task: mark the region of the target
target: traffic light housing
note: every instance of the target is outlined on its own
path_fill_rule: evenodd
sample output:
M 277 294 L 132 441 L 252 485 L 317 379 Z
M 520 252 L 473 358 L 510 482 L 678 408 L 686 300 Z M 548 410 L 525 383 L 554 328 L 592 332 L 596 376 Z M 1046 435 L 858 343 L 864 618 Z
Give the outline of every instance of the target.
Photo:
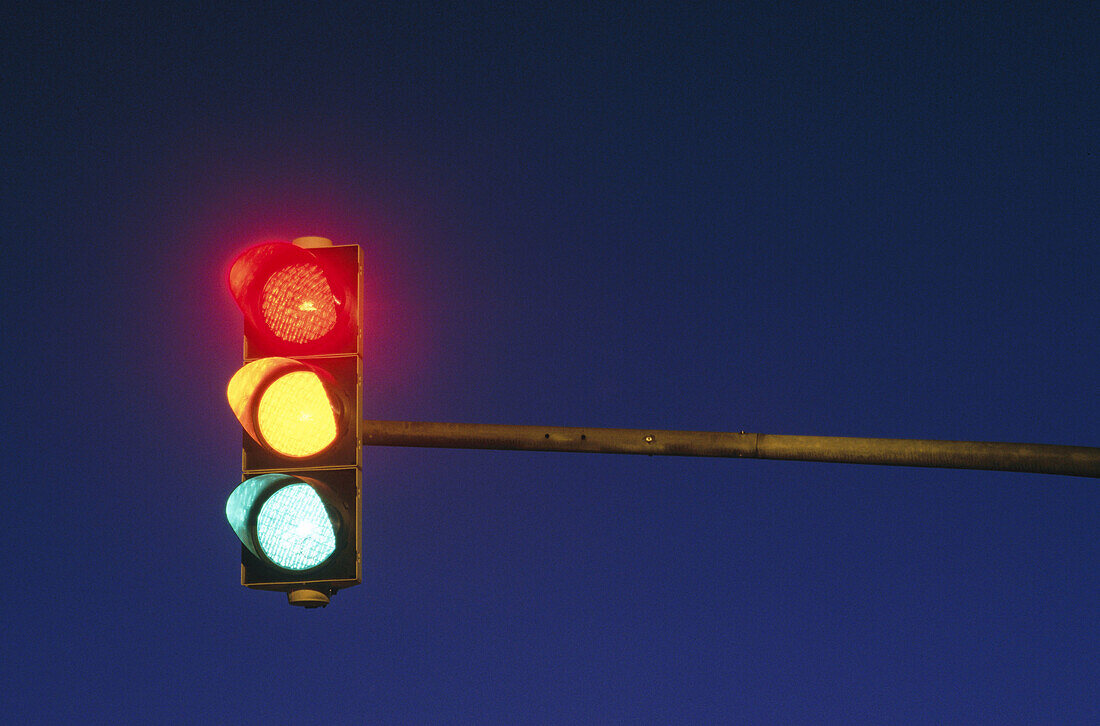
M 241 583 L 246 587 L 287 592 L 290 603 L 312 607 L 326 605 L 334 591 L 361 583 L 360 521 L 361 479 L 361 417 L 362 337 L 361 333 L 362 259 L 358 245 L 334 246 L 317 238 L 303 238 L 293 243 L 271 242 L 248 248 L 231 266 L 228 277 L 230 290 L 244 317 L 244 364 L 227 385 L 227 400 L 243 428 L 242 481 L 225 504 L 227 519 L 241 541 Z

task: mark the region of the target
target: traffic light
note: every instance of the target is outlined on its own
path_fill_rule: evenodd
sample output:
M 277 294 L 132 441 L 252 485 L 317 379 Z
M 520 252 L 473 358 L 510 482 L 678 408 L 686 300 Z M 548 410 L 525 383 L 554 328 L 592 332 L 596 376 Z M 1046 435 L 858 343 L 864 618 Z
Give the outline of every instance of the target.
M 360 304 L 362 293 L 362 255 L 357 245 L 337 246 L 318 238 L 300 238 L 293 243 L 271 242 L 248 248 L 231 266 L 228 277 L 230 290 L 244 316 L 244 364 L 229 381 L 226 399 L 243 428 L 242 481 L 225 504 L 227 519 L 241 541 L 241 582 L 246 587 L 287 592 L 290 603 L 310 607 L 325 606 L 336 589 L 360 584 L 361 408 L 362 346 Z

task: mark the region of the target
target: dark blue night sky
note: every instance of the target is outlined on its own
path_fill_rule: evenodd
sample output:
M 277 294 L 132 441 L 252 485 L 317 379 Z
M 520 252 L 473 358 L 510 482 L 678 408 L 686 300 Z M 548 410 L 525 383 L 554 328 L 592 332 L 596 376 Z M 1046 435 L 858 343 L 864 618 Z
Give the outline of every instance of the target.
M 1097 159 L 1100 13 L 1089 4 L 548 4 L 522 9 L 502 3 L 133 9 L 110 5 L 33 5 L 5 12 L 3 36 L 4 385 L 6 489 L 0 707 L 5 723 L 413 723 L 1100 724 L 1100 485 L 1093 479 L 1026 474 L 737 460 L 372 448 L 364 451 L 363 583 L 311 612 L 239 585 L 239 543 L 224 518 L 225 499 L 240 479 L 240 428 L 225 400 L 225 384 L 241 362 L 241 319 L 223 280 L 234 256 L 259 240 L 317 235 L 363 246 L 366 268 L 365 417 L 381 419 L 653 428 L 1100 445 L 1100 176 Z

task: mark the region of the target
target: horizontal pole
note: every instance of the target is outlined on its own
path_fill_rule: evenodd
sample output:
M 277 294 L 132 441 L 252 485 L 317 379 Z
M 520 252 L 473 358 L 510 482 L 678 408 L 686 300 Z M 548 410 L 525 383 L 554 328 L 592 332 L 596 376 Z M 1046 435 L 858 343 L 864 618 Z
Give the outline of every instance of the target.
M 1010 471 L 1093 477 L 1100 477 L 1100 448 L 1039 444 L 783 435 L 660 430 L 391 421 L 362 421 L 362 445 L 631 454 L 746 458 Z

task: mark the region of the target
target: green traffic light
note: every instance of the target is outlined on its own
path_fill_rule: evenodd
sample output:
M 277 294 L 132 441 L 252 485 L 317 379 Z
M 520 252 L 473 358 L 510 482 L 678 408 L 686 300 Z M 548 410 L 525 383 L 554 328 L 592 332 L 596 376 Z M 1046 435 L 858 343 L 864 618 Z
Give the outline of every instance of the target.
M 259 546 L 270 560 L 279 567 L 297 571 L 313 568 L 323 563 L 334 553 L 336 546 L 335 532 L 330 518 L 321 498 L 313 488 L 303 482 L 281 488 L 263 503 L 257 517 L 256 529 Z
M 312 479 L 279 473 L 270 473 L 252 477 L 241 483 L 232 493 L 226 503 L 226 516 L 239 538 L 252 553 L 279 568 L 292 571 L 308 570 L 324 564 L 337 550 L 337 527 L 340 517 L 334 516 L 318 488 L 324 486 Z

